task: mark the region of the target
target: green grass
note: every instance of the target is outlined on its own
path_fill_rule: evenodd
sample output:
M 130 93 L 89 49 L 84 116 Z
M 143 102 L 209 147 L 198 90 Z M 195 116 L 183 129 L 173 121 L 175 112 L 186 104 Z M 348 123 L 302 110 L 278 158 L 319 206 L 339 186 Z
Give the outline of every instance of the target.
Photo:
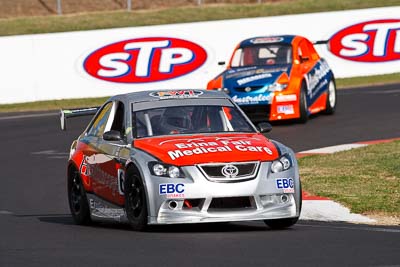
M 328 197 L 343 204 L 351 209 L 352 212 L 368 214 L 384 214 L 394 216 L 400 216 L 400 141 L 393 141 L 393 142 L 375 145 L 371 145 L 366 147 L 337 153 L 329 155 L 324 155 L 310 156 L 299 159 L 300 173 L 304 190 L 316 195 Z
M 45 101 L 40 101 L 23 103 L 13 104 L 6 104 L 0 105 L 0 113 L 9 112 L 37 111 L 57 110 L 61 108 L 87 107 L 92 106 L 98 106 L 103 104 L 109 97 L 102 97 L 100 98 L 96 98 L 74 99 L 55 100 Z
M 6 19 L 0 19 L 0 36 L 43 33 L 73 31 L 112 28 L 178 23 L 215 20 L 257 17 L 329 11 L 400 5 L 400 0 L 332 0 L 328 1 L 312 0 L 282 0 L 277 2 L 274 1 L 261 4 L 254 4 L 240 5 L 236 4 L 214 5 L 207 5 L 155 10 L 147 10 L 127 12 L 125 11 L 103 12 L 70 15 L 56 16 L 29 17 Z
M 390 74 L 378 75 L 368 76 L 358 77 L 348 78 L 344 78 L 336 79 L 336 83 L 338 88 L 340 89 L 354 87 L 372 85 L 377 85 L 393 83 L 400 83 L 400 73 L 394 73 Z

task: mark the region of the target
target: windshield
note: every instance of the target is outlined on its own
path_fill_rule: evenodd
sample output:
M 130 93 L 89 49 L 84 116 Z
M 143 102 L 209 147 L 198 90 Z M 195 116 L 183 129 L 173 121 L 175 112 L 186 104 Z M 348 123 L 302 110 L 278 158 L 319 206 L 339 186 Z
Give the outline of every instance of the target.
M 261 45 L 257 45 L 239 48 L 235 52 L 231 63 L 231 67 L 257 66 L 261 66 L 281 64 L 291 64 L 292 60 L 292 50 L 290 45 L 282 44 L 265 44 Z
M 237 109 L 233 107 L 221 106 L 197 106 L 162 107 L 134 112 L 132 116 L 137 138 L 162 135 L 190 134 L 203 133 L 230 132 L 254 132 L 254 129 Z

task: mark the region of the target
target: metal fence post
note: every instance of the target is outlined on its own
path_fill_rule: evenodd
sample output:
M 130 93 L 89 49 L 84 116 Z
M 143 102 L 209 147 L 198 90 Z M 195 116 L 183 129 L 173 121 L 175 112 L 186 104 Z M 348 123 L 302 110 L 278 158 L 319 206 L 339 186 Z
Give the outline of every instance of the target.
M 57 0 L 57 11 L 58 15 L 62 15 L 62 5 L 61 0 Z
M 127 11 L 131 11 L 132 9 L 132 0 L 127 0 Z

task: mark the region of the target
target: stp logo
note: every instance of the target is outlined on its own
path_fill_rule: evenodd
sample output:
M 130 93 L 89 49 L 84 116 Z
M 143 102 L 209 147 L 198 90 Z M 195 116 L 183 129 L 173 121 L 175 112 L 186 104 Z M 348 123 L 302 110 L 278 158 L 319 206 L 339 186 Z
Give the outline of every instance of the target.
M 339 57 L 350 60 L 362 62 L 380 62 L 391 61 L 400 59 L 400 19 L 389 19 L 387 20 L 377 20 L 365 22 L 353 25 L 342 30 L 333 35 L 329 41 L 329 46 L 332 53 Z
M 161 81 L 178 77 L 189 73 L 197 69 L 203 65 L 207 58 L 207 53 L 201 46 L 189 41 L 175 38 L 155 37 L 149 38 L 142 38 L 127 40 L 111 44 L 96 50 L 87 57 L 84 62 L 84 69 L 92 76 L 99 79 L 113 82 L 124 83 L 144 83 Z

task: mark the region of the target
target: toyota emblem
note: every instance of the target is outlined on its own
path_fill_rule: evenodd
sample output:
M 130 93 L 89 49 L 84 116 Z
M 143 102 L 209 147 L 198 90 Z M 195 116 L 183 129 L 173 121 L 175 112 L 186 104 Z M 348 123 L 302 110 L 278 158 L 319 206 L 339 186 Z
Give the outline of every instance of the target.
M 227 178 L 233 178 L 237 176 L 239 172 L 239 169 L 235 166 L 231 164 L 228 164 L 223 167 L 221 171 L 222 175 L 226 177 Z
M 251 87 L 247 87 L 243 90 L 246 92 L 250 92 L 251 91 Z

